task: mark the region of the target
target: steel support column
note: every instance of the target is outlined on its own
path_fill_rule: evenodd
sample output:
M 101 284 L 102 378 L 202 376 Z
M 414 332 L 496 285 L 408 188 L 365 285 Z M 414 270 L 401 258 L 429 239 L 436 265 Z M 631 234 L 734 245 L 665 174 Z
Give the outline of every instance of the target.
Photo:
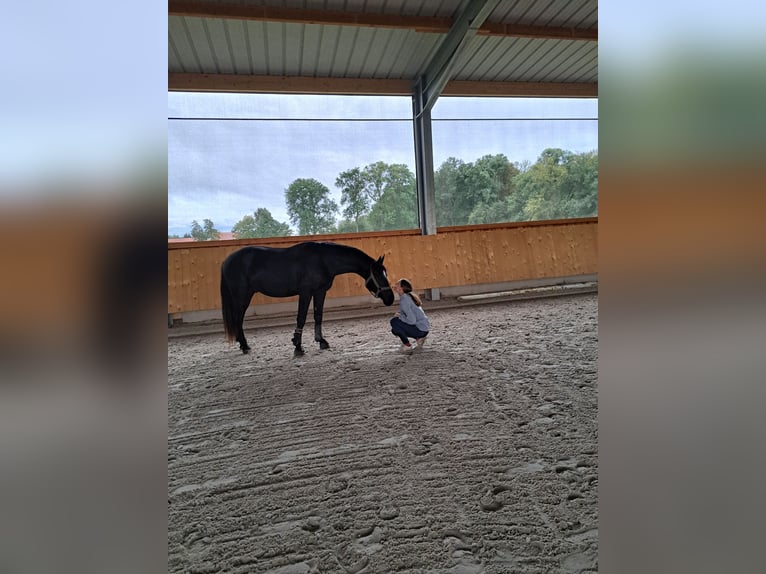
M 430 109 L 424 108 L 425 98 L 422 81 L 414 86 L 413 101 L 414 133 L 419 227 L 423 235 L 431 235 L 436 233 L 435 195 L 431 117 Z
M 464 0 L 450 30 L 421 74 L 412 86 L 414 135 L 419 223 L 421 231 L 424 235 L 436 234 L 435 199 L 431 121 L 431 110 L 451 75 L 457 59 L 472 39 L 487 17 L 498 4 L 500 0 Z

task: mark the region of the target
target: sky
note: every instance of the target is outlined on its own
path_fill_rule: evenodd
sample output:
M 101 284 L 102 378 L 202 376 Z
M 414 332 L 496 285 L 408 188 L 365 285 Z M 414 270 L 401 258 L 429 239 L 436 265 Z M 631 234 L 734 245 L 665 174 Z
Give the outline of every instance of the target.
M 410 97 L 201 94 L 171 92 L 168 99 L 168 233 L 182 235 L 190 231 L 192 220 L 211 219 L 219 231 L 229 231 L 236 222 L 261 207 L 268 209 L 277 221 L 289 223 L 283 192 L 297 178 L 314 178 L 328 187 L 334 200 L 340 205 L 340 192 L 333 183 L 342 171 L 376 162 L 404 163 L 415 173 Z M 512 162 L 533 162 L 546 147 L 559 147 L 576 152 L 597 150 L 598 114 L 597 99 L 469 98 L 441 98 L 432 111 L 435 170 L 450 156 L 469 162 L 488 154 L 504 153 Z M 482 121 L 453 121 L 464 118 Z

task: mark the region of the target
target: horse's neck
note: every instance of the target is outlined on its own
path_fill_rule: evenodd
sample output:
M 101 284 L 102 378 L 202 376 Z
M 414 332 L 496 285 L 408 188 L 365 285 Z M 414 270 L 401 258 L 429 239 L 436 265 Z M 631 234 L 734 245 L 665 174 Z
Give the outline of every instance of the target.
M 355 249 L 345 249 L 335 261 L 336 274 L 355 273 L 363 277 L 367 277 L 370 271 L 370 267 L 373 260 L 363 252 L 354 248 Z

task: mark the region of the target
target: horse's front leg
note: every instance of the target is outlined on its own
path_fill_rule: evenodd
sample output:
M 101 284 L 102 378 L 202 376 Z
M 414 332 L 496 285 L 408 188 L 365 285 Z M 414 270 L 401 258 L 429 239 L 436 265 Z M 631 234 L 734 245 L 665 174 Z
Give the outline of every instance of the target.
M 302 347 L 302 331 L 306 321 L 309 304 L 311 300 L 311 293 L 301 293 L 299 296 L 297 324 L 292 340 L 295 347 L 294 356 L 301 356 L 306 353 Z
M 326 294 L 326 290 L 314 292 L 313 300 L 314 308 L 314 321 L 315 341 L 320 343 L 320 349 L 327 349 L 330 347 L 328 342 L 324 338 L 322 332 L 322 328 L 323 308 Z

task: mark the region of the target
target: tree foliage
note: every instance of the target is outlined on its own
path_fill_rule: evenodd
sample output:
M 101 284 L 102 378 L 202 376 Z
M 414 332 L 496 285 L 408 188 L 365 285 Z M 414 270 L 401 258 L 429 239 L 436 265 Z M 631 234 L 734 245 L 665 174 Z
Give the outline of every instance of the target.
M 191 237 L 196 241 L 201 241 L 216 240 L 220 238 L 220 232 L 214 227 L 214 223 L 209 219 L 203 219 L 203 225 L 200 225 L 195 219 L 192 223 L 191 232 Z
M 549 148 L 542 152 L 535 164 L 514 164 L 501 154 L 485 156 L 470 164 L 455 158 L 448 158 L 435 173 L 437 223 L 442 226 L 593 216 L 597 214 L 598 154 L 594 152 L 576 154 L 556 148 Z
M 278 222 L 272 215 L 268 209 L 263 208 L 259 208 L 251 215 L 246 215 L 232 227 L 232 231 L 235 237 L 239 239 L 246 238 L 257 238 L 287 236 L 291 235 L 292 231 L 288 223 L 284 222 Z
M 308 235 L 330 233 L 334 230 L 335 222 L 335 215 L 338 210 L 338 205 L 331 199 L 329 189 L 320 182 L 314 179 L 295 179 L 285 191 L 285 197 L 287 212 L 291 222 L 297 226 L 300 235 Z
M 548 148 L 542 152 L 535 163 L 513 163 L 503 154 L 486 155 L 470 163 L 450 156 L 435 173 L 436 218 L 438 226 L 445 226 L 595 216 L 598 210 L 598 152 L 575 153 L 557 148 Z M 301 235 L 418 228 L 416 176 L 405 164 L 389 164 L 379 161 L 363 167 L 356 167 L 340 172 L 334 183 L 340 191 L 341 219 L 335 223 L 339 209 L 326 186 L 314 179 L 295 179 L 284 192 L 289 219 Z M 267 209 L 259 208 L 251 215 L 247 215 L 232 228 L 237 238 L 292 235 L 292 231 L 287 223 L 277 222 Z M 191 235 L 196 240 L 217 239 L 219 234 L 207 218 L 202 226 L 193 221 Z
M 576 154 L 556 148 L 550 148 L 543 151 L 537 162 L 526 171 L 516 176 L 515 181 L 521 201 L 515 203 L 517 220 L 535 220 L 569 218 L 591 216 L 597 213 L 598 158 L 595 152 Z
M 374 202 L 369 214 L 369 220 L 372 228 L 378 230 L 409 229 L 418 227 L 416 188 L 416 177 L 405 164 L 386 164 L 379 162 L 368 167 L 375 167 L 368 172 L 375 174 L 374 185 L 370 184 L 379 198 Z M 365 172 L 369 171 L 365 167 Z
M 359 168 L 355 168 L 342 172 L 336 179 L 335 185 L 341 190 L 341 205 L 344 206 L 342 214 L 346 221 L 354 223 L 355 229 L 350 229 L 350 231 L 360 232 L 360 220 L 369 212 L 370 206 L 370 199 L 366 189 L 366 182 L 362 172 Z

